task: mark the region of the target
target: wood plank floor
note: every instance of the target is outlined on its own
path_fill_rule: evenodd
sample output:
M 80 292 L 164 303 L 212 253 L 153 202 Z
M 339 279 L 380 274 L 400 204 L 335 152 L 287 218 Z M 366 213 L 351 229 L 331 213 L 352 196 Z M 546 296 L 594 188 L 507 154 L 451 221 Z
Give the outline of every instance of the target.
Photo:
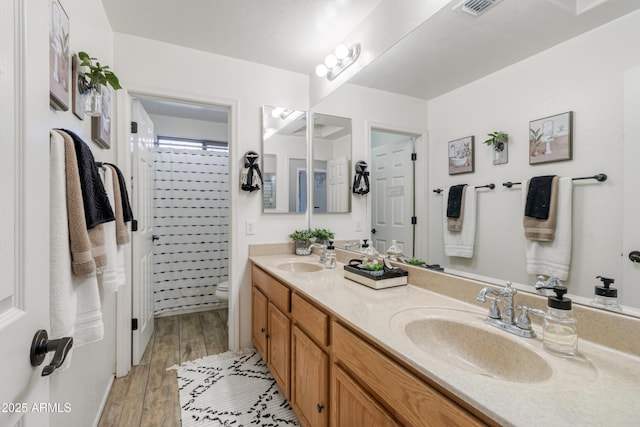
M 163 317 L 155 319 L 155 331 L 139 365 L 133 367 L 132 371 L 125 377 L 115 379 L 99 423 L 99 427 L 168 427 L 181 426 L 176 370 L 166 371 L 169 366 L 228 351 L 227 308 L 177 316 Z

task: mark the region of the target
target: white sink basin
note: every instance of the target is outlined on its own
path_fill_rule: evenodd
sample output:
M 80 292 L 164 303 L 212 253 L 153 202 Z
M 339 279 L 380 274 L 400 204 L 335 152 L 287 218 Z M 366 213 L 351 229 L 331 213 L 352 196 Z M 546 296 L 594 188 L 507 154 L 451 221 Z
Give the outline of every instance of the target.
M 553 375 L 553 368 L 538 352 L 527 345 L 526 339 L 510 335 L 506 332 L 495 329 L 483 323 L 484 316 L 466 310 L 433 308 L 423 308 L 401 312 L 392 318 L 394 328 L 427 355 L 453 366 L 478 374 L 497 379 L 513 382 L 535 383 L 547 380 Z
M 540 382 L 549 379 L 553 372 L 551 366 L 540 356 L 534 351 L 508 338 L 505 332 L 494 332 L 487 327 L 478 327 L 450 319 L 432 317 L 412 321 L 407 323 L 404 330 L 408 338 L 424 351 L 441 360 L 453 365 L 476 373 L 498 379 L 515 382 Z
M 307 262 L 302 262 L 294 261 L 292 262 L 288 262 L 277 265 L 277 268 L 283 271 L 304 273 L 317 272 L 322 270 L 324 266 Z

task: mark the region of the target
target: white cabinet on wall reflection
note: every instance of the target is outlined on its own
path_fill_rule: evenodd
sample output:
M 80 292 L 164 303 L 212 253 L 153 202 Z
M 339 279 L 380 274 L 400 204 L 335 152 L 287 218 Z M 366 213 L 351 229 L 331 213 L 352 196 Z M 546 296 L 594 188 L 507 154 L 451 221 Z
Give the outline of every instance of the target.
M 307 124 L 305 111 L 295 110 L 270 106 L 263 106 L 262 118 L 263 128 L 263 213 L 306 213 L 307 199 L 306 188 L 307 162 L 308 156 L 307 151 L 306 134 Z

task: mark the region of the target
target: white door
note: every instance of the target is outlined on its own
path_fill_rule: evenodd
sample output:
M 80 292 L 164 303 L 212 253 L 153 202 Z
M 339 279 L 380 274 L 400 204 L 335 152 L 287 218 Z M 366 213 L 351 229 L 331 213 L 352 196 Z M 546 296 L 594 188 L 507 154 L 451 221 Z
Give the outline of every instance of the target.
M 25 52 L 17 48 L 22 45 L 24 27 L 20 12 L 23 2 L 14 0 L 0 0 L 0 127 L 2 131 L 0 163 L 0 199 L 4 201 L 0 213 L 0 269 L 2 275 L 0 289 L 0 426 L 28 425 L 49 426 L 48 414 L 35 412 L 32 405 L 49 402 L 49 381 L 41 376 L 42 369 L 50 359 L 50 355 L 41 366 L 32 367 L 29 358 L 32 339 L 38 329 L 49 330 L 49 277 L 47 236 L 49 232 L 49 190 L 48 186 L 49 142 L 48 130 L 40 123 L 33 123 L 27 128 L 24 123 L 18 97 L 21 92 L 19 79 L 24 73 L 22 66 Z M 47 113 L 46 106 L 37 112 L 42 113 Z M 32 87 L 39 85 L 35 81 Z
M 327 212 L 347 212 L 349 207 L 349 201 L 350 189 L 348 183 L 348 170 L 349 172 L 348 160 L 345 156 L 340 158 L 332 159 L 327 161 Z
M 370 180 L 372 197 L 372 243 L 377 251 L 384 254 L 394 239 L 407 255 L 412 256 L 413 238 L 413 227 L 411 220 L 413 213 L 413 181 L 411 153 L 413 152 L 413 143 L 412 138 L 406 138 L 372 147 L 372 163 Z
M 619 300 L 621 304 L 640 308 L 640 262 L 632 262 L 629 255 L 636 251 L 632 256 L 640 256 L 640 227 L 638 223 L 640 208 L 640 188 L 638 184 L 640 180 L 640 169 L 637 164 L 640 157 L 640 111 L 640 67 L 635 67 L 626 71 L 625 75 L 624 100 L 624 178 L 623 239 L 623 280 L 614 285 L 619 288 Z
M 143 355 L 154 328 L 152 273 L 153 261 L 153 210 L 154 146 L 155 138 L 153 124 L 148 115 L 138 100 L 133 99 L 131 113 L 133 122 L 137 123 L 137 133 L 131 133 L 133 154 L 132 167 L 133 211 L 134 217 L 137 221 L 137 231 L 132 233 L 132 276 L 132 310 L 134 319 L 137 319 L 138 329 L 133 331 L 132 354 L 132 361 L 134 365 L 138 364 Z

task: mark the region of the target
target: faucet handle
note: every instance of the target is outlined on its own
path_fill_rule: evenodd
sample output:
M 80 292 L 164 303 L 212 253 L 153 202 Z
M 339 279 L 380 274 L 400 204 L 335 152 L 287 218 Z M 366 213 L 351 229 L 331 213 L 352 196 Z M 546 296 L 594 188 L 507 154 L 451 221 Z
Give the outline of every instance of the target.
M 485 297 L 486 300 L 490 301 L 491 304 L 489 309 L 489 313 L 488 317 L 495 319 L 500 319 L 501 317 L 500 310 L 497 304 L 501 301 L 499 299 L 492 297 Z
M 516 324 L 519 328 L 526 330 L 531 330 L 531 321 L 529 315 L 529 313 L 543 317 L 547 314 L 541 310 L 532 308 L 525 306 L 517 306 L 517 308 L 521 310 L 521 312 L 517 319 Z

